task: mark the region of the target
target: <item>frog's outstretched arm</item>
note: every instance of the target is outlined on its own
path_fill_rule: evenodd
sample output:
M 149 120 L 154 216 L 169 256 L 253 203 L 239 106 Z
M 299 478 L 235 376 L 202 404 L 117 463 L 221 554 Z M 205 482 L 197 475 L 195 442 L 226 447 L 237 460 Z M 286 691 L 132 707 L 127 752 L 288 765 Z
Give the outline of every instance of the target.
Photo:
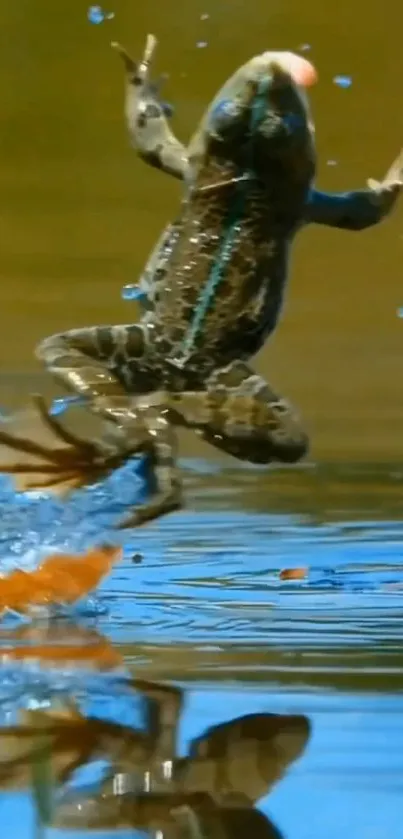
M 118 51 L 124 63 L 126 72 L 125 113 L 127 126 L 131 142 L 136 149 L 139 156 L 147 163 L 181 180 L 185 178 L 188 164 L 186 147 L 177 139 L 171 130 L 166 115 L 167 107 L 159 99 L 159 83 L 152 83 L 149 79 L 149 69 L 152 57 L 157 41 L 153 35 L 148 35 L 144 54 L 140 63 L 134 61 L 122 46 L 117 43 L 113 42 L 112 47 Z
M 400 193 L 403 183 L 403 152 L 402 150 L 381 182 L 369 178 L 367 189 L 341 193 L 328 193 L 315 190 L 311 191 L 306 207 L 304 223 L 315 223 L 350 230 L 362 230 L 378 224 L 390 213 L 394 206 Z

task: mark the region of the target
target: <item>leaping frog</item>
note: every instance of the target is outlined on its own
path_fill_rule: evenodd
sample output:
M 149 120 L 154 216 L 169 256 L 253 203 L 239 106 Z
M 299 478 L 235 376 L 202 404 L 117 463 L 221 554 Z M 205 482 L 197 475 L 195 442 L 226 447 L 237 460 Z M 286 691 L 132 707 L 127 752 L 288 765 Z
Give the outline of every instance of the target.
M 77 487 L 95 481 L 131 457 L 144 452 L 150 457 L 152 491 L 148 500 L 131 511 L 117 527 L 134 527 L 182 507 L 181 485 L 176 464 L 176 428 L 191 427 L 207 442 L 240 460 L 260 464 L 297 462 L 308 452 L 308 437 L 294 407 L 252 368 L 249 363 L 275 329 L 282 306 L 291 247 L 297 233 L 310 222 L 350 230 L 362 230 L 378 223 L 392 210 L 402 186 L 403 154 L 399 155 L 382 182 L 369 181 L 366 189 L 339 194 L 320 193 L 314 186 L 316 166 L 315 135 L 304 79 L 314 79 L 315 69 L 304 59 L 290 53 L 262 52 L 240 67 L 216 94 L 186 147 L 174 136 L 158 87 L 150 79 L 150 66 L 156 38 L 149 35 L 142 61 L 136 63 L 121 46 L 115 45 L 125 64 L 125 115 L 130 138 L 143 161 L 183 181 L 183 195 L 177 219 L 164 232 L 148 262 L 140 282 L 146 293 L 146 306 L 139 322 L 122 325 L 98 325 L 45 337 L 36 350 L 37 357 L 60 384 L 85 399 L 88 409 L 115 428 L 114 440 L 84 441 L 66 431 L 60 421 L 50 416 L 40 396 L 36 400 L 43 419 L 67 445 L 54 449 L 0 431 L 0 442 L 16 450 L 36 455 L 43 461 L 40 468 L 17 463 L 2 469 L 10 473 L 37 471 L 46 476 L 41 487 L 68 481 Z

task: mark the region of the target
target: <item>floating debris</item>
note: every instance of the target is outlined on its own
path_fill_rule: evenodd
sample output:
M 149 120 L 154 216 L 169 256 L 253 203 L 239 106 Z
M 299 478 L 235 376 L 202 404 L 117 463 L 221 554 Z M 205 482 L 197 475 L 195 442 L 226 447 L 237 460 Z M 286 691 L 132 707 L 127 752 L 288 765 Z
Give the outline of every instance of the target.
M 110 12 L 105 12 L 101 6 L 96 5 L 89 7 L 87 15 L 89 22 L 97 25 L 103 23 L 104 21 L 113 19 L 115 17 L 114 13 Z
M 129 284 L 123 287 L 121 292 L 121 296 L 123 300 L 127 301 L 140 300 L 146 298 L 146 294 L 142 288 L 139 285 Z
M 282 570 L 279 575 L 280 579 L 288 581 L 293 580 L 303 580 L 307 578 L 308 574 L 308 568 L 291 568 Z
M 350 76 L 344 75 L 338 75 L 333 78 L 334 85 L 335 84 L 344 89 L 348 89 L 352 84 L 352 79 Z
M 208 42 L 206 41 L 199 41 L 196 43 L 196 47 L 200 49 L 205 48 L 208 46 Z

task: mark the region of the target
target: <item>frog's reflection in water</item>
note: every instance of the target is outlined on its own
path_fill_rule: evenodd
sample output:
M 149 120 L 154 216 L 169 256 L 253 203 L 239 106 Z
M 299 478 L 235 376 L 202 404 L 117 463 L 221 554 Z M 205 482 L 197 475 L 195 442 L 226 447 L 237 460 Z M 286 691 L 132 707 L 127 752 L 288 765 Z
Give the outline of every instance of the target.
M 311 733 L 307 717 L 263 713 L 245 715 L 211 727 L 191 741 L 185 757 L 177 757 L 177 735 L 185 704 L 186 692 L 178 687 L 131 678 L 106 641 L 94 632 L 65 625 L 56 632 L 54 628 L 25 628 L 18 635 L 0 634 L 0 651 L 3 668 L 14 667 L 20 678 L 26 676 L 24 703 L 19 700 L 10 718 L 10 699 L 0 732 L 0 791 L 29 789 L 36 766 L 48 778 L 46 795 L 41 791 L 43 819 L 43 800 L 47 796 L 49 803 L 47 822 L 60 829 L 99 830 L 138 829 L 157 839 L 280 839 L 279 830 L 254 806 L 282 778 L 289 765 L 302 755 Z M 122 696 L 138 705 L 140 725 L 108 719 L 105 708 L 114 706 Z M 84 712 L 77 697 L 95 690 L 111 693 L 100 716 Z M 93 766 L 102 761 L 102 773 L 98 780 L 86 785 L 74 777 L 86 767 Z

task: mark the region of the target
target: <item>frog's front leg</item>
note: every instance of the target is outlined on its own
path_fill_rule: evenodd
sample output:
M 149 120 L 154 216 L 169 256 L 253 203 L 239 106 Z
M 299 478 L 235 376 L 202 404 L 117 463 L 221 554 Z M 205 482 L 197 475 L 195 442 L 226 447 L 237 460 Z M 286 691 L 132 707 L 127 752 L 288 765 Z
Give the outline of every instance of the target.
M 129 55 L 123 47 L 116 43 L 111 44 L 122 57 L 125 66 L 126 74 L 125 109 L 126 122 L 131 142 L 142 159 L 149 164 L 179 179 L 185 179 L 188 165 L 186 148 L 175 136 L 171 130 L 166 117 L 167 108 L 158 98 L 158 85 L 150 82 L 149 77 L 149 67 L 156 44 L 155 36 L 149 35 L 147 39 L 145 51 L 141 62 L 135 62 Z
M 381 182 L 369 179 L 367 189 L 341 193 L 328 193 L 315 190 L 311 191 L 306 205 L 304 219 L 305 223 L 315 223 L 342 229 L 358 231 L 371 227 L 381 222 L 392 210 L 400 193 L 403 181 L 403 151 L 394 162 Z
M 299 461 L 308 451 L 308 438 L 292 405 L 278 395 L 265 380 L 242 362 L 235 362 L 217 371 L 207 380 L 205 391 L 187 392 L 171 395 L 171 404 L 184 425 L 194 428 L 205 441 L 238 459 L 258 464 L 267 464 L 274 461 L 293 463 Z

